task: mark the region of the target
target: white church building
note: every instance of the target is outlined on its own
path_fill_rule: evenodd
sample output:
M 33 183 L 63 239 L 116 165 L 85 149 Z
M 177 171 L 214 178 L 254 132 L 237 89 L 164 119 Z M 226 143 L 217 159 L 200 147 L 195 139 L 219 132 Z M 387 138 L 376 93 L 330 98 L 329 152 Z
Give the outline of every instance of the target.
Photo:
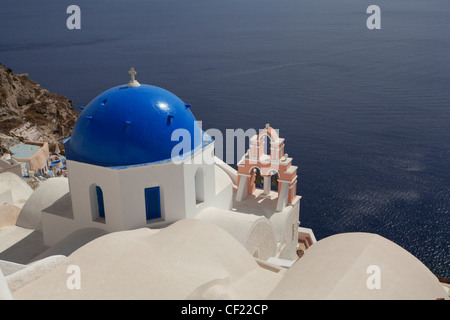
M 42 229 L 45 245 L 53 246 L 75 231 L 90 228 L 100 229 L 108 233 L 145 227 L 160 229 L 182 219 L 199 219 L 208 221 L 228 231 L 255 257 L 266 260 L 270 258 L 293 261 L 298 258 L 299 241 L 307 247 L 316 241 L 311 230 L 299 227 L 300 196 L 296 195 L 297 169 L 284 151 L 284 140 L 268 125 L 250 140 L 250 148 L 238 164 L 237 171 L 214 156 L 214 141 L 202 131 L 190 109 L 189 105 L 170 92 L 158 87 L 139 83 L 135 78 L 136 73 L 132 67 L 130 83 L 107 90 L 91 101 L 82 111 L 73 129 L 72 136 L 64 141 L 68 173 L 68 192 L 62 196 L 57 196 L 49 207 L 41 210 Z M 264 153 L 264 142 L 270 140 L 270 154 Z M 182 133 L 191 138 L 187 140 L 177 139 Z M 51 184 L 52 180 L 65 178 L 48 179 L 45 184 Z M 257 188 L 258 183 L 264 184 L 261 188 Z

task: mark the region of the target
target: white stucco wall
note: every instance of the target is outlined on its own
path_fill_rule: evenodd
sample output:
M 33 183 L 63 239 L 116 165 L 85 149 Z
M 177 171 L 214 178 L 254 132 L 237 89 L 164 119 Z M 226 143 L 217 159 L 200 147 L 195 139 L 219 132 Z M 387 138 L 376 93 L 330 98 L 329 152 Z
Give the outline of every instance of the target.
M 121 211 L 121 202 L 118 172 L 115 170 L 68 160 L 67 165 L 69 172 L 69 179 L 68 179 L 72 205 L 73 219 L 69 219 L 65 217 L 53 214 L 42 212 L 42 229 L 44 237 L 44 243 L 49 246 L 52 246 L 74 231 L 84 228 L 97 228 L 102 229 L 108 232 L 118 231 L 124 228 Z M 90 196 L 90 187 L 94 184 L 100 186 L 103 193 L 106 216 L 105 223 L 93 220 Z M 46 194 L 45 197 L 51 197 L 51 194 Z M 59 198 L 55 197 L 53 202 Z
M 276 254 L 276 236 L 271 222 L 265 217 L 255 215 L 232 211 L 223 210 L 212 207 L 206 209 L 199 213 L 197 219 L 210 222 L 220 227 L 229 233 L 237 240 L 254 256 L 264 260 Z
M 4 172 L 0 174 L 0 189 L 6 192 L 4 200 L 4 202 L 11 202 L 20 207 L 22 207 L 26 200 L 32 195 L 33 191 L 31 187 L 19 176 L 11 172 Z M 9 195 L 7 189 L 10 189 L 10 194 Z
M 72 208 L 74 215 L 74 220 L 81 226 L 105 229 L 109 231 L 115 231 L 122 230 L 124 226 L 122 218 L 122 201 L 120 193 L 119 176 L 119 171 L 103 167 L 68 160 L 67 163 L 69 174 L 69 184 L 72 202 Z M 102 189 L 104 202 L 105 214 L 105 223 L 93 221 L 91 204 L 90 189 L 91 185 L 97 185 Z
M 61 265 L 40 278 L 14 292 L 13 297 L 18 300 L 27 299 L 112 299 L 116 300 L 137 299 L 228 299 L 236 300 L 251 299 L 264 299 L 281 279 L 281 274 L 261 267 L 249 253 L 235 239 L 222 229 L 212 224 L 194 219 L 183 219 L 158 232 L 147 228 L 112 233 L 95 239 L 71 254 L 66 265 Z M 80 266 L 81 274 L 81 290 L 67 290 L 67 265 Z
M 183 166 L 170 163 L 163 163 L 165 164 L 149 165 L 129 168 L 119 170 L 119 177 L 120 195 L 122 202 L 119 209 L 122 213 L 122 218 L 123 230 L 146 226 L 155 227 L 176 221 L 180 219 L 184 218 L 185 213 L 183 185 Z M 161 218 L 147 221 L 146 218 L 145 193 L 145 188 L 160 186 L 161 214 Z
M 362 233 L 340 233 L 318 241 L 308 249 L 304 255 L 286 272 L 283 278 L 270 295 L 268 299 L 293 300 L 434 300 L 441 298 L 446 298 L 447 294 L 443 289 L 437 278 L 423 263 L 410 253 L 393 242 L 376 234 Z M 376 288 L 372 287 L 374 276 L 378 277 L 380 286 Z M 378 267 L 378 271 L 371 271 L 371 267 Z
M 24 205 L 17 220 L 16 225 L 23 228 L 32 229 L 42 231 L 42 215 L 41 211 L 49 206 L 69 191 L 68 179 L 63 177 L 55 177 L 47 180 L 43 183 L 33 192 Z
M 232 203 L 232 184 L 229 178 L 215 167 L 214 160 L 214 144 L 212 143 L 181 163 L 173 162 L 126 167 L 119 169 L 102 167 L 68 160 L 67 165 L 69 172 L 69 184 L 72 204 L 73 220 L 49 213 L 43 213 L 44 227 L 44 240 L 47 245 L 53 245 L 69 234 L 79 229 L 86 228 L 98 228 L 110 232 L 145 227 L 158 228 L 185 218 L 194 218 L 202 209 L 212 206 L 229 209 Z M 161 213 L 161 218 L 147 220 L 146 213 L 145 188 L 160 187 Z M 92 186 L 99 186 L 102 190 L 104 203 L 105 219 L 93 219 L 91 200 Z M 203 193 L 201 203 L 196 202 L 196 175 L 201 178 Z M 221 181 L 218 189 L 216 185 L 216 174 Z M 92 202 L 97 200 L 94 194 Z
M 215 169 L 213 152 L 214 154 L 214 143 L 211 143 L 199 152 L 198 152 L 189 159 L 183 163 L 184 175 L 185 203 L 186 209 L 186 218 L 194 218 L 200 211 L 209 206 L 211 206 L 214 201 L 216 195 L 215 190 Z M 196 185 L 195 178 L 196 174 L 201 175 L 203 180 L 203 201 L 199 203 L 196 202 Z
M 287 206 L 283 211 L 277 212 L 270 217 L 270 221 L 272 222 L 277 238 L 278 248 L 278 257 L 282 259 L 292 260 L 296 260 L 298 257 L 296 252 L 298 241 L 299 212 L 300 202 L 300 197 L 297 197 L 294 201 L 292 205 Z

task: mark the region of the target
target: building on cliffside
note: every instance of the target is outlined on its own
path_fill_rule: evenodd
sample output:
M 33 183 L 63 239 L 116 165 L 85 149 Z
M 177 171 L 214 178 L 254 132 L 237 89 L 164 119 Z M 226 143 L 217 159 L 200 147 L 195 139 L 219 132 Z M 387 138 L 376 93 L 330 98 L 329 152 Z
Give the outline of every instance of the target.
M 72 135 L 64 141 L 68 178 L 58 177 L 48 179 L 31 194 L 21 191 L 27 199 L 21 210 L 15 225 L 0 229 L 0 299 L 246 299 L 448 299 L 448 293 L 429 270 L 415 257 L 394 243 L 378 235 L 358 232 L 334 235 L 316 242 L 312 229 L 300 227 L 300 196 L 296 194 L 299 170 L 285 150 L 285 141 L 269 124 L 251 138 L 249 150 L 242 157 L 235 170 L 215 156 L 215 141 L 202 131 L 188 105 L 167 90 L 137 82 L 131 69 L 131 82 L 110 89 L 100 94 L 86 106 L 75 124 Z M 9 202 L 22 203 L 17 191 L 0 185 L 0 196 Z M 8 171 L 0 175 L 4 183 L 20 179 Z M 58 166 L 56 157 L 51 159 L 51 166 Z
M 120 85 L 105 91 L 90 102 L 83 110 L 74 126 L 72 136 L 64 141 L 70 195 L 54 200 L 55 205 L 42 210 L 42 228 L 45 244 L 51 246 L 77 230 L 88 228 L 97 228 L 109 232 L 113 232 L 143 227 L 160 228 L 183 219 L 195 219 L 206 220 L 228 231 L 254 256 L 263 259 L 273 258 L 294 261 L 298 258 L 300 196 L 296 195 L 297 167 L 292 165 L 293 159 L 284 154 L 284 142 L 269 125 L 251 140 L 250 149 L 238 165 L 238 172 L 214 156 L 214 141 L 202 131 L 188 105 L 172 93 L 159 87 L 139 83 L 133 77 L 127 85 Z M 173 136 L 182 131 L 192 138 L 187 145 L 174 154 L 180 142 Z M 255 184 L 256 171 L 260 171 L 264 179 L 263 189 L 256 189 Z M 263 141 L 268 139 L 273 147 L 265 154 Z M 303 231 L 300 238 L 314 239 L 312 232 L 307 233 Z M 274 184 L 270 177 L 276 175 L 278 180 Z

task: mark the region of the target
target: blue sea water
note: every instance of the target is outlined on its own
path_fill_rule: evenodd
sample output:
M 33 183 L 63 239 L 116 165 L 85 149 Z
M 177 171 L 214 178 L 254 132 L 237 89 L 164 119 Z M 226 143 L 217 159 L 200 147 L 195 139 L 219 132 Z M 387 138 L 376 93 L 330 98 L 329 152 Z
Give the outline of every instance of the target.
M 139 82 L 160 86 L 174 93 L 191 106 L 193 113 L 206 129 L 262 128 L 269 122 L 286 140 L 286 150 L 299 168 L 298 194 L 302 195 L 300 220 L 302 225 L 313 229 L 318 240 L 341 232 L 368 232 L 377 233 L 395 242 L 420 259 L 437 275 L 450 278 L 450 2 L 446 0 L 338 0 L 182 0 L 124 1 L 2 0 L 0 10 L 0 62 L 19 73 L 26 73 L 45 88 L 67 96 L 76 106 L 84 106 L 97 95 L 111 87 L 128 82 L 128 69 L 135 66 Z M 74 3 L 81 8 L 81 30 L 68 30 L 66 8 Z M 368 30 L 366 8 L 373 3 L 381 8 L 381 30 Z

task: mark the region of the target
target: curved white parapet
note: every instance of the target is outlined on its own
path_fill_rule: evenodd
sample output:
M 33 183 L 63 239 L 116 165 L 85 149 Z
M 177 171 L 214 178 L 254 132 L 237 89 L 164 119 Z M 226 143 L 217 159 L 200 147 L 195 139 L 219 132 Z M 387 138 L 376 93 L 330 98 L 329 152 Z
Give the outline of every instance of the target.
M 224 162 L 219 158 L 215 156 L 214 159 L 215 164 L 218 166 L 227 173 L 227 174 L 231 179 L 234 185 L 237 186 L 238 184 L 238 177 L 237 170 L 236 170 L 229 165 Z
M 264 217 L 251 214 L 247 214 L 233 211 L 228 211 L 210 207 L 202 211 L 197 215 L 196 219 L 207 221 L 220 227 L 229 233 L 237 240 L 255 257 L 264 260 L 276 254 L 277 245 L 275 232 L 273 227 L 271 221 Z
M 68 258 L 62 255 L 54 255 L 56 256 L 51 256 L 32 263 L 26 267 L 6 277 L 7 284 L 11 291 L 14 292 L 48 273 L 57 267 L 66 263 Z
M 25 203 L 18 217 L 16 224 L 17 226 L 28 229 L 32 229 L 42 231 L 42 211 L 53 204 L 57 200 L 69 192 L 69 186 L 68 179 L 63 177 L 55 177 L 47 180 L 35 191 L 31 195 Z

